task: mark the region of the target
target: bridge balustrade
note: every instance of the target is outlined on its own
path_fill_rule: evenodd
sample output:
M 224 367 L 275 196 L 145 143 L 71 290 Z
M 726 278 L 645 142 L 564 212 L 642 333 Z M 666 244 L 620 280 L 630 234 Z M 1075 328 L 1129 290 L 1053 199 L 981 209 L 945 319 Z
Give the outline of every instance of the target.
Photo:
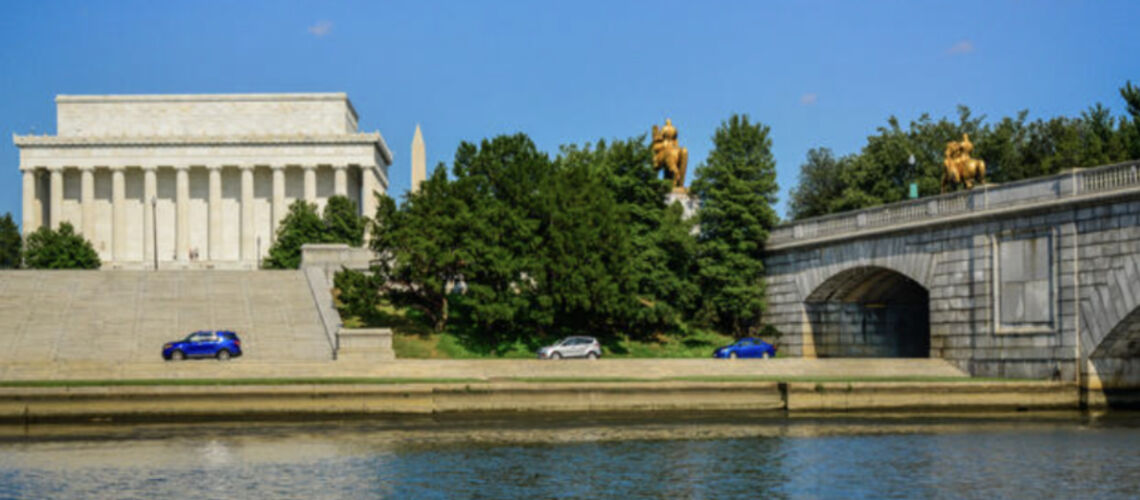
M 1140 188 L 1140 160 L 1086 169 L 1075 169 L 1059 174 L 1002 184 L 984 184 L 975 189 L 895 203 L 859 210 L 801 220 L 782 225 L 773 229 L 767 241 L 769 247 L 851 234 L 873 228 L 882 228 L 924 221 L 934 222 L 940 219 L 1016 206 L 1081 197 L 1115 190 Z

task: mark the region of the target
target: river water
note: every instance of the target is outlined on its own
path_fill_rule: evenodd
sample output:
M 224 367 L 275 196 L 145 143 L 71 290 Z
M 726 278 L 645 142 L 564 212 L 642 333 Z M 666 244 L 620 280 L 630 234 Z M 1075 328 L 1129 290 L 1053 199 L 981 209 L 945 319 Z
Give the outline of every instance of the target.
M 902 416 L 791 417 L 767 415 L 676 415 L 612 417 L 504 418 L 334 422 L 0 427 L 0 498 L 348 498 L 938 498 L 1140 498 L 1140 415 L 1128 412 L 1099 415 L 1060 413 L 914 417 Z

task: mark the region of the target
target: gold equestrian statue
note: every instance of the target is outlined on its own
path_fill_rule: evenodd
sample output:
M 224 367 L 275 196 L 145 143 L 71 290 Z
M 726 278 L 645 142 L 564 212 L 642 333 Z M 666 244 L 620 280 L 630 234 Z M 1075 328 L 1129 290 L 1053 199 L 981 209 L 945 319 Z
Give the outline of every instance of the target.
M 962 141 L 949 141 L 946 146 L 944 158 L 945 169 L 941 186 L 942 193 L 946 193 L 948 184 L 953 187 L 962 182 L 968 190 L 973 188 L 975 177 L 979 183 L 985 183 L 985 164 L 983 160 L 969 157 L 973 150 L 973 145 L 968 136 L 964 132 Z
M 678 134 L 670 119 L 667 119 L 665 125 L 660 128 L 654 123 L 653 128 L 652 150 L 654 167 L 658 169 L 665 169 L 665 178 L 672 180 L 673 192 L 685 193 L 684 182 L 687 166 L 688 153 L 687 149 L 679 146 L 677 139 Z

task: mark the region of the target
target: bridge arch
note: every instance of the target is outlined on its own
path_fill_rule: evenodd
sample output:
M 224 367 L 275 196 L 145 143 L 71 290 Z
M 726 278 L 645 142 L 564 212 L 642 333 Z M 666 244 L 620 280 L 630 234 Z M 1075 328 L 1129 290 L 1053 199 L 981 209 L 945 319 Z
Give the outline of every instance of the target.
M 916 280 L 898 271 L 878 266 L 860 266 L 847 269 L 830 276 L 808 293 L 804 300 L 804 306 L 811 329 L 816 355 L 820 357 L 903 357 L 924 358 L 930 356 L 930 303 L 928 290 Z

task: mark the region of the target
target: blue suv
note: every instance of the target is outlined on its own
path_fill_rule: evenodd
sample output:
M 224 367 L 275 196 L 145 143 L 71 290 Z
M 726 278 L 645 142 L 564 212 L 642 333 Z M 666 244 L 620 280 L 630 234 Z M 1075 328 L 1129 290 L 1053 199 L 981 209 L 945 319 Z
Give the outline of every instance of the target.
M 731 359 L 742 358 L 768 358 L 775 357 L 777 350 L 775 346 L 758 338 L 748 337 L 739 340 L 733 344 L 716 349 L 713 355 L 714 358 L 727 358 Z
M 185 339 L 164 344 L 161 356 L 166 360 L 180 360 L 193 357 L 209 357 L 224 361 L 242 355 L 241 341 L 234 331 L 199 331 L 189 334 Z

